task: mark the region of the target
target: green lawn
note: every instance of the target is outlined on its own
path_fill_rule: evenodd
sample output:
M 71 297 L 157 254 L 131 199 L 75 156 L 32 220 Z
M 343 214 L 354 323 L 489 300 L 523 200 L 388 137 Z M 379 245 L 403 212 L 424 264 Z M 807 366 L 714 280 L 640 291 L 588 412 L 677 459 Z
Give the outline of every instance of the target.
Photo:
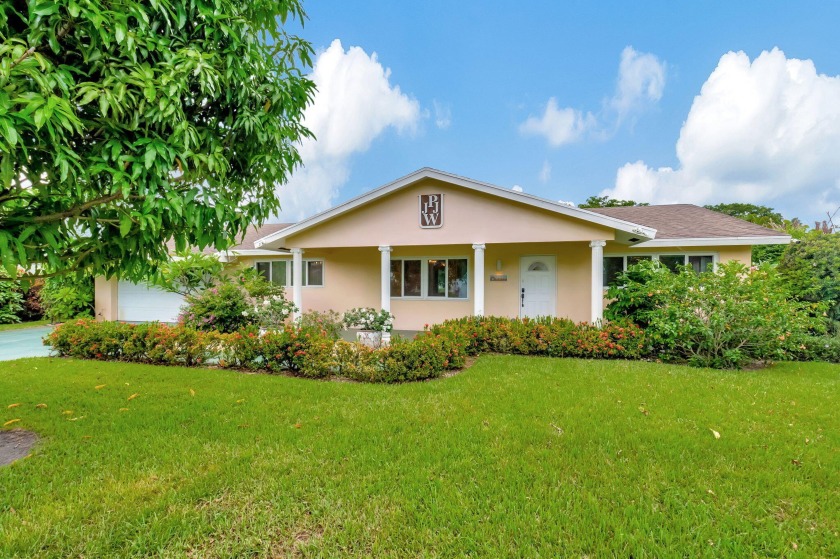
M 224 371 L 158 367 L 42 358 L 0 363 L 0 422 L 21 418 L 14 426 L 36 430 L 44 439 L 30 457 L 0 470 L 0 557 L 586 557 L 840 557 L 840 365 L 785 363 L 763 371 L 725 372 L 643 363 L 484 356 L 469 370 L 449 379 L 395 386 L 316 381 Z
M 25 329 L 43 326 L 50 324 L 50 321 L 46 320 L 40 320 L 38 321 L 34 321 L 18 323 L 10 324 L 0 324 L 0 332 L 4 331 L 13 330 Z

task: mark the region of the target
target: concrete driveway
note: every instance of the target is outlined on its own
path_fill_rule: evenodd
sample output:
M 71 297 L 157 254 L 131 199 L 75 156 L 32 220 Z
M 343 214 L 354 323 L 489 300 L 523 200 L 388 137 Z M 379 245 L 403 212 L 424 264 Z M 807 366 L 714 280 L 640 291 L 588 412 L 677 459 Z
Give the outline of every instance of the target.
M 42 340 L 53 328 L 51 325 L 31 328 L 0 332 L 0 361 L 12 360 L 27 357 L 41 357 L 50 355 L 50 348 L 43 345 Z

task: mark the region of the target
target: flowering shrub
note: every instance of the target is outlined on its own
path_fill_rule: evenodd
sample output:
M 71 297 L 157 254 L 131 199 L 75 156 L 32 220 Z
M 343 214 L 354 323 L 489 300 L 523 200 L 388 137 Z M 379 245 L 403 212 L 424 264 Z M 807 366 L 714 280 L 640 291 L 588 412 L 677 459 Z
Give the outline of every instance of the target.
M 163 365 L 177 365 L 192 366 L 202 364 L 215 357 L 219 352 L 222 340 L 221 335 L 214 332 L 204 332 L 181 326 L 169 326 L 157 323 L 143 324 L 130 324 L 115 322 L 96 322 L 90 319 L 80 319 L 59 325 L 47 337 L 44 342 L 60 355 L 80 358 L 127 361 Z
M 284 324 L 291 314 L 296 310 L 296 306 L 290 301 L 284 298 L 281 288 L 280 292 L 274 294 L 261 297 L 251 297 L 247 298 L 247 303 L 252 307 L 242 312 L 242 315 L 248 323 L 257 325 L 262 328 L 269 329 L 277 328 Z
M 567 319 L 549 317 L 534 319 L 512 319 L 500 317 L 468 317 L 446 321 L 429 329 L 429 333 L 446 337 L 463 349 L 467 355 L 475 355 L 488 352 L 527 355 L 542 355 L 558 357 L 615 358 L 629 359 L 642 357 L 646 351 L 645 335 L 642 329 L 629 323 L 607 323 L 601 327 L 588 324 L 577 324 Z
M 382 332 L 390 332 L 393 328 L 394 316 L 389 312 L 383 309 L 378 311 L 373 308 L 364 307 L 362 308 L 355 308 L 345 312 L 343 320 L 346 328 L 357 328 L 362 330 L 366 330 Z
M 786 285 L 772 267 L 748 268 L 736 262 L 719 265 L 717 270 L 696 274 L 688 267 L 675 274 L 653 262 L 644 262 L 630 268 L 607 293 L 612 300 L 605 314 L 610 319 L 625 318 L 643 326 L 650 344 L 661 359 L 685 360 L 693 365 L 720 368 L 739 368 L 752 361 L 796 358 L 801 338 L 811 332 L 820 330 L 822 323 L 813 317 L 819 305 L 796 301 L 791 298 Z
M 196 294 L 192 294 L 185 297 L 185 304 L 178 318 L 178 322 L 187 327 L 205 331 L 216 331 L 224 333 L 233 332 L 252 323 L 252 319 L 247 316 L 250 306 L 246 298 L 246 293 L 237 285 L 230 283 L 223 283 L 215 287 L 210 288 Z
M 335 311 L 330 310 L 325 312 L 313 311 L 309 311 L 302 314 L 298 320 L 298 325 L 302 328 L 313 330 L 319 332 L 324 336 L 330 339 L 339 340 L 343 326 L 343 321 L 341 315 Z

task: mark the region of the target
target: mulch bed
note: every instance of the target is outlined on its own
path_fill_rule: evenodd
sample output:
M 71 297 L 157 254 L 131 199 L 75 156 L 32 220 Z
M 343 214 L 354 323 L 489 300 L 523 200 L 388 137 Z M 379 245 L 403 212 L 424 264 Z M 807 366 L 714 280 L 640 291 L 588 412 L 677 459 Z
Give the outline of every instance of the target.
M 10 464 L 15 461 L 29 455 L 32 448 L 38 441 L 38 437 L 35 433 L 21 429 L 13 429 L 15 430 L 0 431 L 0 467 Z

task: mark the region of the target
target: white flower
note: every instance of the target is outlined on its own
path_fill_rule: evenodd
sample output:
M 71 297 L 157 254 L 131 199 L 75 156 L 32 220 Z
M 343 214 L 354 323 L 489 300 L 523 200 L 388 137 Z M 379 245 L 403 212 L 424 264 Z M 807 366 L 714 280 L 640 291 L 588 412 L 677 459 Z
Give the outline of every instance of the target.
M 263 303 L 264 306 L 268 306 L 270 303 L 271 302 L 267 299 L 265 299 Z
M 273 296 L 273 298 L 275 301 L 279 301 L 283 298 L 281 296 L 277 295 Z

